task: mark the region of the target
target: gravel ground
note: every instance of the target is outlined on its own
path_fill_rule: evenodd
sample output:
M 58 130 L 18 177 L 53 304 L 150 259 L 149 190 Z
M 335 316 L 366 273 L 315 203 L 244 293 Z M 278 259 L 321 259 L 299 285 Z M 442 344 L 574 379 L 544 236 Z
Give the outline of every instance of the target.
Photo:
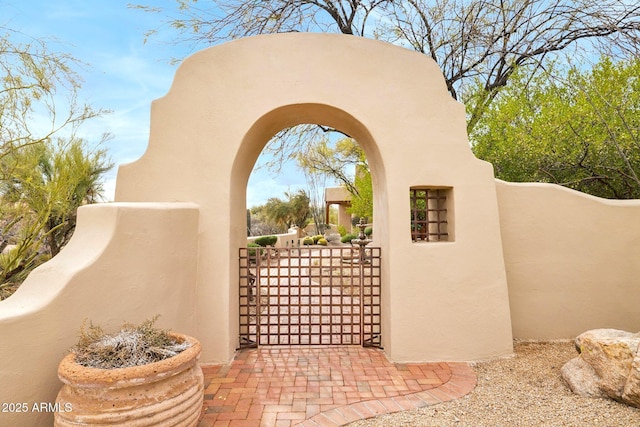
M 631 427 L 640 426 L 640 410 L 611 400 L 581 397 L 572 393 L 561 378 L 560 369 L 566 362 L 577 355 L 573 342 L 515 342 L 515 357 L 477 363 L 474 367 L 478 377 L 478 384 L 474 391 L 457 400 L 426 408 L 386 415 L 349 424 L 349 427 L 389 427 L 393 426 L 412 427 L 430 426 L 445 427 L 449 426 L 462 427 L 530 426 Z

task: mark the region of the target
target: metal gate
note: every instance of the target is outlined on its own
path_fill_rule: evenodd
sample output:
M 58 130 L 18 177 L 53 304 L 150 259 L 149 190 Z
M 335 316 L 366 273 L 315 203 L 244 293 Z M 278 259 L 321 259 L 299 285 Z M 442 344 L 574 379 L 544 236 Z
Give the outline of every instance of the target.
M 316 246 L 295 248 L 240 248 L 240 254 L 239 315 L 240 348 L 253 347 L 260 345 L 358 345 L 379 347 L 381 343 L 381 303 L 380 248 L 350 246 L 326 248 Z

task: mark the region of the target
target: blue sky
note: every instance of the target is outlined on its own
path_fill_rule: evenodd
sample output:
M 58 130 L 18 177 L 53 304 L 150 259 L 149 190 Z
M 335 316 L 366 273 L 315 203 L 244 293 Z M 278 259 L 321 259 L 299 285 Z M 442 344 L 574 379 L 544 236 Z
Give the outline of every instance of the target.
M 113 111 L 104 117 L 83 125 L 81 135 L 91 142 L 97 142 L 103 133 L 108 132 L 114 136 L 107 144 L 110 156 L 116 165 L 133 161 L 142 155 L 148 143 L 150 102 L 164 95 L 170 87 L 177 65 L 170 65 L 170 58 L 183 58 L 191 52 L 189 46 L 171 43 L 171 33 L 163 34 L 144 44 L 144 33 L 161 25 L 164 17 L 128 8 L 128 4 L 137 2 L 129 0 L 0 0 L 0 26 L 21 32 L 31 37 L 47 39 L 47 43 L 52 50 L 67 52 L 89 66 L 79 71 L 84 81 L 80 97 L 95 108 L 101 108 Z M 261 204 L 269 197 L 282 197 L 284 192 L 304 187 L 304 177 L 289 165 L 281 174 L 275 175 L 261 169 L 252 173 L 247 192 L 247 206 Z M 117 165 L 105 179 L 106 198 L 112 201 Z M 175 7 L 176 0 L 138 1 L 151 6 Z

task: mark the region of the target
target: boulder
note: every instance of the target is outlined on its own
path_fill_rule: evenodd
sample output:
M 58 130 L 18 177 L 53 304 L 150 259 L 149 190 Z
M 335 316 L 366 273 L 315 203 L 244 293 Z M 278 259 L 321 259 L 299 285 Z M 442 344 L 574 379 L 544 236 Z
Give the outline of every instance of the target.
M 630 405 L 640 408 L 640 346 L 633 361 L 631 370 L 622 396 L 622 400 Z
M 640 407 L 640 356 L 638 352 L 640 345 L 640 333 L 634 333 L 613 329 L 599 329 L 586 332 L 577 337 L 575 341 L 579 356 L 567 363 L 562 369 L 562 376 L 574 393 L 586 396 L 608 397 L 635 407 Z
M 568 362 L 562 367 L 561 372 L 563 378 L 573 392 L 581 396 L 592 397 L 599 397 L 603 398 L 608 397 L 599 387 L 599 379 L 596 373 L 592 367 L 580 357 L 575 357 Z

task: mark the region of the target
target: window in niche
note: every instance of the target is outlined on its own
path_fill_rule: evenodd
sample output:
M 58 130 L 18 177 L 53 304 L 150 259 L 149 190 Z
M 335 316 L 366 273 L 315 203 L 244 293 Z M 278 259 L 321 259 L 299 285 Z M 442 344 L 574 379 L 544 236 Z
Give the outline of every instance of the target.
M 448 222 L 447 217 L 448 205 L 451 193 L 451 188 L 411 187 L 410 192 L 411 222 L 411 237 L 413 242 L 426 242 L 449 241 Z

